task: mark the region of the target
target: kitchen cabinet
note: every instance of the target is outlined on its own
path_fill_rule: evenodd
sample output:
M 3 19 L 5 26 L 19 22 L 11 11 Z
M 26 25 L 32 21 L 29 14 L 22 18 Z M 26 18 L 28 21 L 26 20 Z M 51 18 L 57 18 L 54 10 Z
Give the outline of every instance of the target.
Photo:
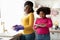
M 51 30 L 50 33 L 51 40 L 60 40 L 60 30 Z
M 10 40 L 12 37 L 13 39 L 13 35 L 12 35 L 8 33 L 0 33 L 0 40 Z
M 0 40 L 10 40 L 12 38 L 8 37 L 0 37 Z

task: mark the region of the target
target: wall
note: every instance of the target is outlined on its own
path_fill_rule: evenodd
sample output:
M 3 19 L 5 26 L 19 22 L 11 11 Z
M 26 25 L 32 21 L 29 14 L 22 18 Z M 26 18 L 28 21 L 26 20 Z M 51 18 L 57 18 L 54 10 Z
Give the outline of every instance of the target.
M 1 18 L 2 22 L 5 22 L 5 29 L 6 29 L 10 32 L 11 32 L 12 26 L 18 24 L 22 23 L 20 21 L 20 20 L 22 16 L 23 12 L 24 2 L 24 0 L 2 0 L 2 4 L 1 7 L 2 5 L 1 12 Z
M 16 24 L 21 24 L 20 20 L 22 17 L 23 13 L 23 9 L 24 7 L 23 6 L 25 1 L 23 0 L 2 0 L 1 3 L 2 4 L 1 7 L 1 18 L 2 22 L 5 22 L 5 28 L 9 30 L 10 31 L 11 31 L 11 27 Z M 40 5 L 42 5 L 46 6 L 46 5 L 52 8 L 54 3 L 57 2 L 59 2 L 59 0 L 40 0 L 36 1 L 38 0 L 32 0 L 35 1 Z M 52 17 L 54 22 L 54 20 L 58 20 L 59 23 L 60 21 L 60 16 L 59 18 L 60 15 L 56 16 L 58 17 Z M 37 17 L 37 15 L 34 16 Z M 60 26 L 60 23 L 59 24 Z

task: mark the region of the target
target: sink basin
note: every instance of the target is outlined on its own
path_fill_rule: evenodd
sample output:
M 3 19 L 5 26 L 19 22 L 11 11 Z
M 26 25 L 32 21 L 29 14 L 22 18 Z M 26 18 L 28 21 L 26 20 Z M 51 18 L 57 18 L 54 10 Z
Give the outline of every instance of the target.
M 13 37 L 15 35 L 8 33 L 0 33 L 0 37 Z

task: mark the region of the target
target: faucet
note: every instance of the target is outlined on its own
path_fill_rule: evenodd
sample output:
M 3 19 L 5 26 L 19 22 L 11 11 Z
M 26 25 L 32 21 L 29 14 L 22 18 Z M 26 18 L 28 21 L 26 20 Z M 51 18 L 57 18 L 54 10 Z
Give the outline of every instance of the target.
M 4 34 L 7 30 L 5 28 L 5 22 L 1 22 L 1 24 L 3 27 L 3 32 Z

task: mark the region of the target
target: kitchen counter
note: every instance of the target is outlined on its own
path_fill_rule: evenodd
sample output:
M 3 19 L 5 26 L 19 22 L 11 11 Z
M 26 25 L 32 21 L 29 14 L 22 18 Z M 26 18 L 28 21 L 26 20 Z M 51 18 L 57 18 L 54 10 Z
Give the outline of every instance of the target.
M 0 40 L 11 40 L 9 39 L 13 38 L 14 35 L 13 35 L 9 33 L 0 33 Z
M 51 33 L 60 33 L 60 30 L 50 30 Z
M 60 30 L 56 30 L 52 29 L 51 31 L 50 29 L 50 34 L 51 40 L 60 40 Z

